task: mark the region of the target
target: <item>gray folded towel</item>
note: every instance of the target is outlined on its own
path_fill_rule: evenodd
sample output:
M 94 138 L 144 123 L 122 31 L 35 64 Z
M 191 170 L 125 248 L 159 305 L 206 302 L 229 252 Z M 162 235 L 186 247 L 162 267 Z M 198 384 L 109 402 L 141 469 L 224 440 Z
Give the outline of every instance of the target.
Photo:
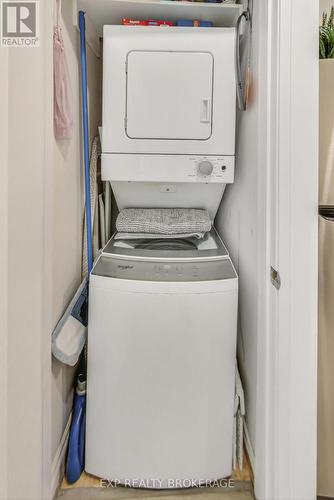
M 206 210 L 200 209 L 172 208 L 157 208 L 155 209 L 131 208 L 121 210 L 117 218 L 116 225 L 117 230 L 121 233 L 146 233 L 158 235 L 180 235 L 196 233 L 205 233 L 211 230 L 212 224 L 209 214 Z
M 134 233 L 118 232 L 114 237 L 115 240 L 122 240 L 145 239 L 167 239 L 165 240 L 178 238 L 180 239 L 185 238 L 191 238 L 202 239 L 207 234 L 203 232 L 189 233 L 168 234 L 144 233 Z

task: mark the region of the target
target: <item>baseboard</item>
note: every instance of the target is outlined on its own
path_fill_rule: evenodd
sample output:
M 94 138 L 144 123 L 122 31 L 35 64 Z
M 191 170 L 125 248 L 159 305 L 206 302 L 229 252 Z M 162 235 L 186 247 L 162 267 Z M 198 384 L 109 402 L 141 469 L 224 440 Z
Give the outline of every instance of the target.
M 66 424 L 63 434 L 51 466 L 51 484 L 50 488 L 51 492 L 50 498 L 54 498 L 55 496 L 63 476 L 64 469 L 65 457 L 69 435 L 70 428 L 72 416 L 72 413 L 71 413 Z
M 249 460 L 252 470 L 253 474 L 255 474 L 255 455 L 251 442 L 246 422 L 244 422 L 244 441 Z

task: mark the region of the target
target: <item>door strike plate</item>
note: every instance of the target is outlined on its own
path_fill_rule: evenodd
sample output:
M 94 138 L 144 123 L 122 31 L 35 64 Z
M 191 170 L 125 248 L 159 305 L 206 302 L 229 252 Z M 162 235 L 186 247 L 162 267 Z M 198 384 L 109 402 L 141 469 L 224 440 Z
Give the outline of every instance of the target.
M 279 290 L 281 286 L 281 279 L 278 271 L 272 267 L 271 268 L 271 282 L 276 289 Z

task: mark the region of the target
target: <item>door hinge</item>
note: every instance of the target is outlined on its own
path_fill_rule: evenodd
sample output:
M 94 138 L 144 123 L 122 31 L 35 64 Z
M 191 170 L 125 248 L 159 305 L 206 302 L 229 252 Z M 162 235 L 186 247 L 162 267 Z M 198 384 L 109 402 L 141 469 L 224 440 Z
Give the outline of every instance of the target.
M 281 286 L 281 279 L 278 271 L 271 266 L 271 282 L 276 289 L 279 290 Z

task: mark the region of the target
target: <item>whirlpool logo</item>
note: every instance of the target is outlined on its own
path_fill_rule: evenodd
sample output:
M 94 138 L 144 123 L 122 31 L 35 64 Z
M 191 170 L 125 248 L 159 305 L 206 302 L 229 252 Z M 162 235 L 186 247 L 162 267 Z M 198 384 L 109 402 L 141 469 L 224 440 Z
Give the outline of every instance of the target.
M 15 1 L 1 1 L 1 45 L 11 47 L 35 47 L 39 46 L 39 2 L 37 1 L 24 0 L 19 2 Z
M 134 268 L 134 266 L 130 265 L 117 265 L 118 268 L 122 270 L 130 270 Z

